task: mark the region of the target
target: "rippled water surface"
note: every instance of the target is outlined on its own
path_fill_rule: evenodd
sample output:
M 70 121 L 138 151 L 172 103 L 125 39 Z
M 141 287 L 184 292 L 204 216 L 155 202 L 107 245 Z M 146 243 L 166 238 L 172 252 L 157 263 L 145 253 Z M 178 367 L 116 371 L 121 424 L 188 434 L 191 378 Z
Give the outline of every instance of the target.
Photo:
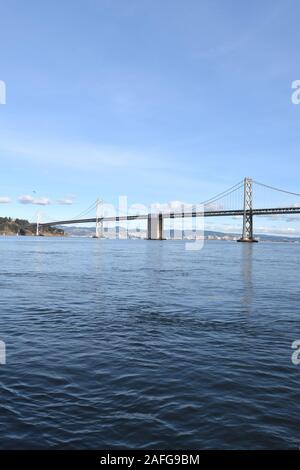
M 0 340 L 5 341 L 7 349 L 7 364 L 0 366 L 0 448 L 152 448 L 157 449 L 250 448 L 300 448 L 300 367 L 291 363 L 291 343 L 300 337 L 300 298 L 299 294 L 300 244 L 263 244 L 247 245 L 230 242 L 208 242 L 202 251 L 185 251 L 183 242 L 172 241 L 162 242 L 81 239 L 25 238 L 4 238 L 0 239 Z

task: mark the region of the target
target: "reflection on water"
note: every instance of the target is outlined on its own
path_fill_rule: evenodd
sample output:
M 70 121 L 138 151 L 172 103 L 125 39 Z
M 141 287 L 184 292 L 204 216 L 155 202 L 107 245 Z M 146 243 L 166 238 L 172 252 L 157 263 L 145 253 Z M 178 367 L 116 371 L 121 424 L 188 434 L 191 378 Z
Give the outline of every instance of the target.
M 243 282 L 244 290 L 243 300 L 243 304 L 246 305 L 249 310 L 249 313 L 251 313 L 251 307 L 253 299 L 253 288 L 252 273 L 253 257 L 254 253 L 253 252 L 255 249 L 254 244 L 250 243 L 241 243 L 241 274 Z

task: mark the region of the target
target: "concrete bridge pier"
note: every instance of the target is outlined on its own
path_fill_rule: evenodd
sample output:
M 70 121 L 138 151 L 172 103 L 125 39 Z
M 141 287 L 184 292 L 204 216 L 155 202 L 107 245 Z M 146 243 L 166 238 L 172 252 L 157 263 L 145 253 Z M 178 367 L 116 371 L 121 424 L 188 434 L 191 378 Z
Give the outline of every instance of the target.
M 161 213 L 159 214 L 148 214 L 147 227 L 147 239 L 150 240 L 163 240 L 163 218 Z

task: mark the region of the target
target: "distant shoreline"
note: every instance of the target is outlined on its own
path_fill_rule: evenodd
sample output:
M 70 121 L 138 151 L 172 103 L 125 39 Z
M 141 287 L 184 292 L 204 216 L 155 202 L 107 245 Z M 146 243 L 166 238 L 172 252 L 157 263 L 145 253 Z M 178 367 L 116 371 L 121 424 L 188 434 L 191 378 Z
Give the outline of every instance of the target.
M 48 238 L 89 239 L 96 239 L 91 235 L 71 235 L 67 233 L 63 234 L 47 233 L 38 236 L 33 233 L 22 235 L 15 233 L 0 233 L 0 238 Z M 280 237 L 261 235 L 257 234 L 256 239 L 261 243 L 273 243 L 277 244 L 281 243 L 300 244 L 300 238 L 294 238 Z M 237 242 L 238 236 L 231 237 L 227 236 L 223 238 L 221 237 L 205 237 L 204 240 L 206 242 L 218 241 L 219 242 Z M 123 241 L 130 240 L 134 240 L 147 241 L 147 238 L 143 237 L 133 236 L 128 236 L 127 238 L 123 237 L 118 237 L 114 238 L 112 237 L 103 237 L 102 240 L 119 240 Z M 166 238 L 162 241 L 175 241 L 192 242 L 198 240 L 196 239 L 186 237 L 184 238 Z

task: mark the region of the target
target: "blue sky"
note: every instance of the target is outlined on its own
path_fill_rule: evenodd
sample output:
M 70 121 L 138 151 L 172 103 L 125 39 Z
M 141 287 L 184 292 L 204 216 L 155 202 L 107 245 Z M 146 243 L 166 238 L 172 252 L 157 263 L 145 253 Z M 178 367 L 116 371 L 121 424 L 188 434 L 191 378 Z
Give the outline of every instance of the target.
M 292 82 L 300 78 L 299 33 L 300 4 L 295 0 L 255 0 L 251 2 L 236 0 L 119 0 L 26 0 L 0 0 L 1 27 L 0 32 L 0 77 L 7 85 L 7 104 L 0 107 L 0 147 L 1 175 L 0 198 L 9 197 L 13 202 L 0 205 L 0 214 L 32 219 L 39 205 L 20 203 L 18 199 L 28 195 L 33 201 L 52 202 L 42 207 L 49 217 L 57 218 L 76 215 L 98 197 L 115 204 L 119 195 L 127 195 L 130 203 L 167 202 L 177 200 L 195 202 L 203 200 L 231 186 L 246 176 L 300 193 L 300 106 L 291 104 Z M 263 224 L 286 227 L 289 222 L 267 221 Z M 228 226 L 236 222 L 227 220 Z

